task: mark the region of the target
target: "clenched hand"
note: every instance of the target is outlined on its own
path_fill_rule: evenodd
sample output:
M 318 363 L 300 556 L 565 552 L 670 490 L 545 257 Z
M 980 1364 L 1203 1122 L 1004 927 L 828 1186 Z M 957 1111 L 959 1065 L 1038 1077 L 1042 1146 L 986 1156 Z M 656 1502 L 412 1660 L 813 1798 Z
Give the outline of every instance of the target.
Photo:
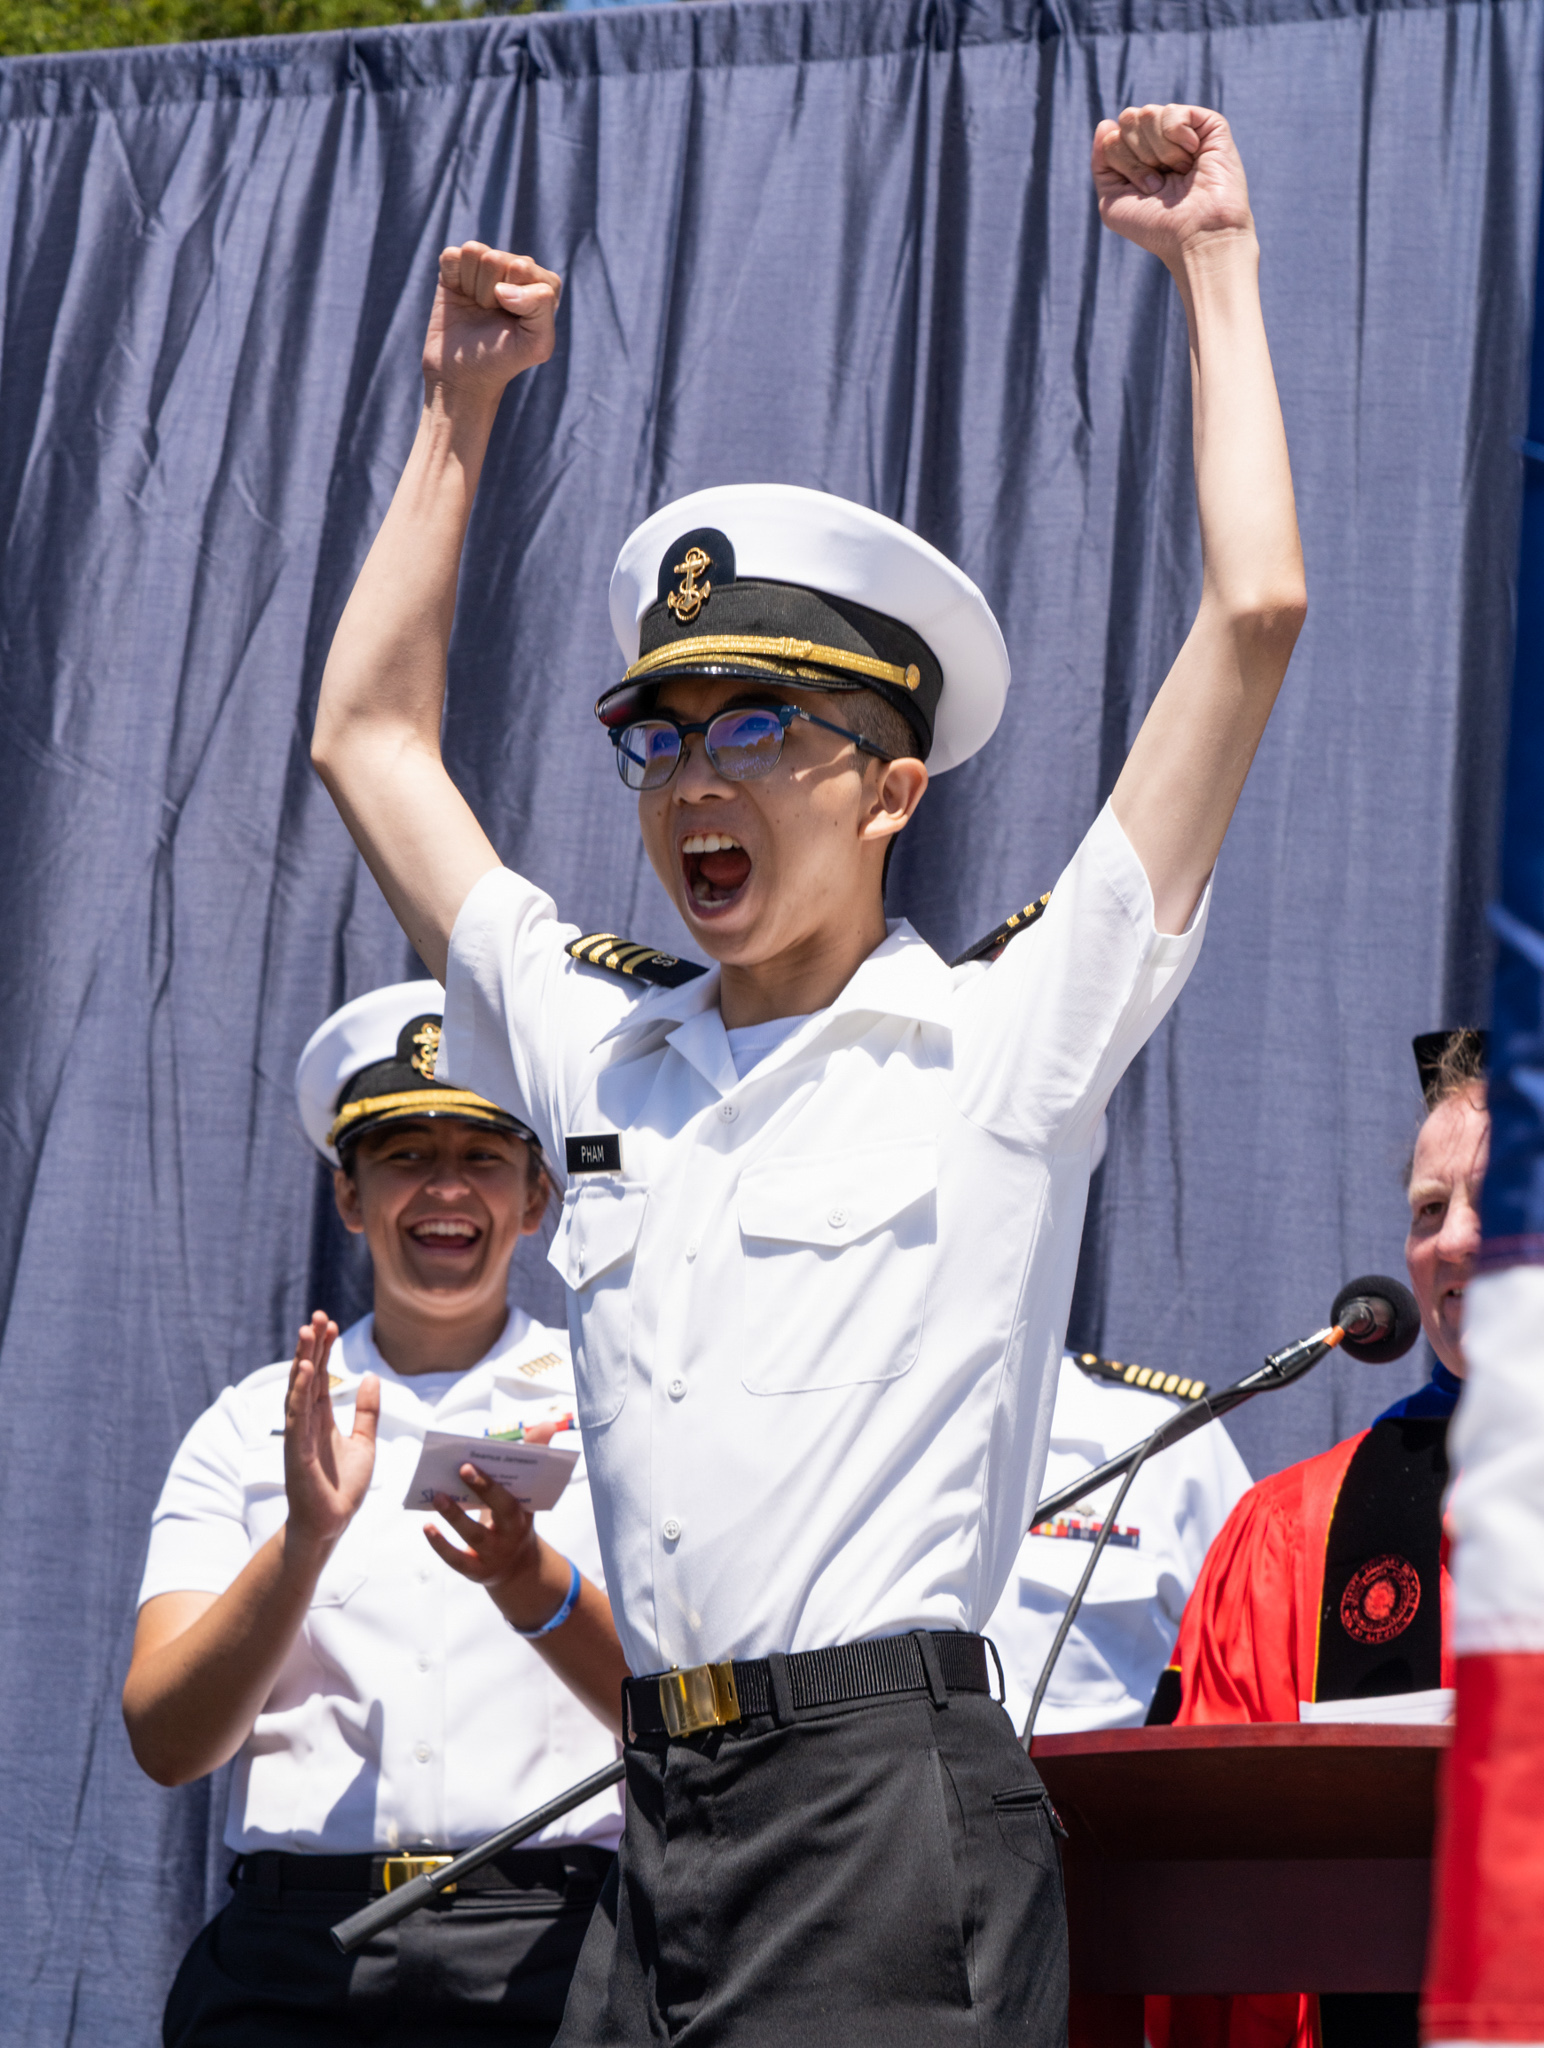
M 1207 238 L 1254 234 L 1245 172 L 1226 119 L 1214 111 L 1183 104 L 1126 108 L 1117 119 L 1099 122 L 1093 141 L 1092 168 L 1101 218 L 1107 227 L 1149 251 L 1174 271 L 1188 249 Z
M 425 342 L 423 364 L 426 391 L 432 400 L 436 387 L 496 402 L 506 386 L 519 372 L 546 361 L 554 347 L 556 314 L 562 287 L 558 276 L 525 256 L 491 249 L 478 241 L 444 249 L 439 260 L 439 281 Z

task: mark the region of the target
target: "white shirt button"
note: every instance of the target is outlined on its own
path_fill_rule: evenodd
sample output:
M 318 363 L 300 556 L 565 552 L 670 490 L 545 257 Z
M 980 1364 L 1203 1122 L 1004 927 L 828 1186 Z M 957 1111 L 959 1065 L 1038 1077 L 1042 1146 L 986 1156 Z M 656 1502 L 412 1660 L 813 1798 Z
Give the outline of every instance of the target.
M 430 1760 L 432 1753 L 430 1746 L 426 1743 L 421 1742 L 415 1746 L 414 1755 L 418 1762 L 425 1763 Z
M 683 1398 L 687 1390 L 686 1382 L 683 1378 L 677 1377 L 669 1381 L 668 1392 L 672 1400 L 678 1401 Z
M 834 1229 L 844 1228 L 848 1220 L 847 1213 L 842 1207 L 834 1207 L 829 1211 L 827 1220 L 830 1227 Z
M 738 1109 L 736 1104 L 730 1101 L 726 1101 L 721 1104 L 720 1115 L 725 1122 L 731 1122 L 735 1120 L 738 1114 Z
M 684 1255 L 688 1261 L 694 1260 L 699 1250 L 699 1242 L 695 1237 L 687 1241 L 684 1247 Z
M 420 1653 L 416 1660 L 418 1670 L 422 1673 L 427 1673 L 431 1667 L 431 1660 L 427 1655 Z
M 674 1542 L 678 1540 L 682 1532 L 682 1525 L 676 1517 L 667 1517 L 662 1524 L 662 1536 L 666 1542 Z

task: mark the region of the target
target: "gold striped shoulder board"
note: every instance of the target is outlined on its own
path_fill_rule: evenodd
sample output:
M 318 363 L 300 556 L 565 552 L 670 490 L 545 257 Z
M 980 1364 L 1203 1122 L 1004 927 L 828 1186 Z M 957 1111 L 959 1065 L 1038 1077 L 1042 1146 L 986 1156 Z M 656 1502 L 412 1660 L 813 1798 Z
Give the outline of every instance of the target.
M 974 944 L 949 963 L 953 969 L 982 959 L 995 960 L 1008 942 L 1036 923 L 1043 914 L 1050 900 L 1050 892 L 1046 892 L 1040 898 L 1014 913 Z
M 565 951 L 580 964 L 597 968 L 648 984 L 672 988 L 680 986 L 700 976 L 707 971 L 703 966 L 608 933 L 583 935 L 568 944 Z
M 1197 1401 L 1207 1392 L 1206 1381 L 1109 1359 L 1087 1352 L 1071 1354 L 1077 1365 L 1090 1378 L 1104 1383 L 1128 1386 L 1154 1393 L 1165 1394 L 1183 1401 Z

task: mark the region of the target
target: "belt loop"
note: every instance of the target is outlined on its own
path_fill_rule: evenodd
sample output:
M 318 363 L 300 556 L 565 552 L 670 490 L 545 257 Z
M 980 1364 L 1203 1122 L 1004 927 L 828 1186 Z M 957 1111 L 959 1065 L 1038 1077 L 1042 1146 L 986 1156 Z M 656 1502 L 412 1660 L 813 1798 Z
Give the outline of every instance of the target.
M 631 1709 L 630 1679 L 624 1678 L 620 1685 L 624 1738 L 625 1742 L 635 1742 L 636 1738 Z
M 255 1894 L 255 1903 L 264 1910 L 275 1911 L 280 1910 L 282 1887 L 282 1865 L 280 1852 L 260 1851 L 242 1858 L 242 1877 L 249 1877 Z
M 929 1694 L 935 1709 L 942 1709 L 948 1706 L 948 1691 L 944 1681 L 936 1645 L 930 1632 L 919 1630 L 913 1632 L 913 1638 L 917 1645 Z
M 773 1716 L 779 1726 L 789 1726 L 795 1718 L 791 1686 L 788 1674 L 788 1659 L 784 1653 L 770 1652 L 767 1658 Z

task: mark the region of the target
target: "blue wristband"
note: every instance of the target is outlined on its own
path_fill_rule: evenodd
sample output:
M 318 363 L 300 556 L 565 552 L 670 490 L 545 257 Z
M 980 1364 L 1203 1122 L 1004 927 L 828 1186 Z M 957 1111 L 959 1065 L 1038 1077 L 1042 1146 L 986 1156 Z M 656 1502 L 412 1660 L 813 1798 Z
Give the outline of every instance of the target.
M 567 1593 L 561 1605 L 552 1617 L 540 1627 L 528 1631 L 509 1624 L 516 1634 L 526 1640 L 535 1640 L 544 1637 L 560 1628 L 570 1617 L 578 1602 L 582 1581 L 579 1567 L 570 1561 L 571 1577 Z

